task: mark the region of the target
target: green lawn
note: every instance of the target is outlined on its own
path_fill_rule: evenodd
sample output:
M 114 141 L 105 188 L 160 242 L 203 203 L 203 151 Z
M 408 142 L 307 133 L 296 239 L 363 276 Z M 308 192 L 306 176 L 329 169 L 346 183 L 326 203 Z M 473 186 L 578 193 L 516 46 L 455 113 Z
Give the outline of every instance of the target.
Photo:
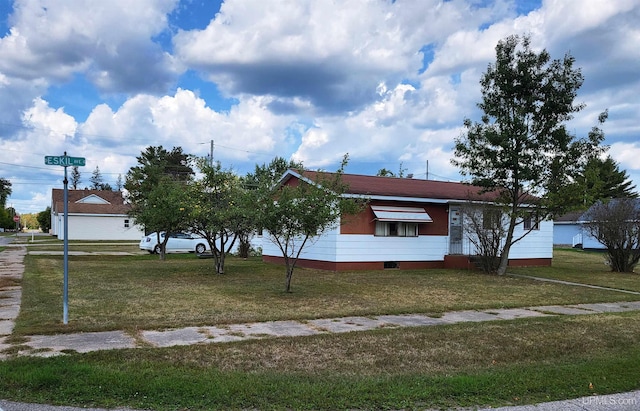
M 438 314 L 447 311 L 473 309 L 506 308 L 540 305 L 636 300 L 638 296 L 524 279 L 486 275 L 475 272 L 448 270 L 390 270 L 347 272 L 331 272 L 297 268 L 293 281 L 293 293 L 284 293 L 284 267 L 264 263 L 259 259 L 244 260 L 233 257 L 227 258 L 226 275 L 215 275 L 212 268 L 213 260 L 198 259 L 192 254 L 170 255 L 164 263 L 154 255 L 126 256 L 70 256 L 69 261 L 69 326 L 61 325 L 62 256 L 26 256 L 26 271 L 23 281 L 23 302 L 14 333 L 18 335 L 121 329 L 133 330 L 291 319 L 306 319 L 358 315 L 413 313 Z M 543 274 L 554 270 L 549 268 L 539 268 L 534 271 Z
M 609 268 L 605 263 L 605 253 L 596 251 L 586 251 L 575 249 L 555 249 L 552 267 L 548 268 L 518 268 L 510 269 L 509 272 L 562 280 L 621 289 L 640 292 L 640 266 L 636 267 L 635 273 L 621 273 L 611 272 Z
M 169 410 L 254 409 L 416 409 L 463 406 L 523 404 L 640 389 L 640 311 L 584 316 L 555 316 L 495 322 L 377 330 L 367 332 L 274 339 L 156 349 L 144 348 L 68 355 L 51 359 L 23 357 L 0 361 L 0 398 L 71 405 Z M 337 273 L 300 269 L 294 274 L 293 293 L 284 293 L 283 267 L 264 264 L 259 260 L 230 258 L 225 275 L 213 275 L 212 260 L 199 260 L 193 255 L 171 255 L 162 263 L 155 255 L 70 257 L 70 325 L 61 325 L 62 256 L 28 256 L 23 284 L 23 305 L 14 334 L 15 341 L 28 334 L 92 330 L 125 329 L 133 334 L 140 329 L 269 320 L 417 312 L 436 314 L 452 310 L 631 300 L 640 300 L 640 296 L 455 270 L 390 270 Z M 512 269 L 517 273 L 592 283 L 599 278 L 617 278 L 613 283 L 637 287 L 636 277 L 614 276 L 596 255 L 559 251 L 552 267 Z

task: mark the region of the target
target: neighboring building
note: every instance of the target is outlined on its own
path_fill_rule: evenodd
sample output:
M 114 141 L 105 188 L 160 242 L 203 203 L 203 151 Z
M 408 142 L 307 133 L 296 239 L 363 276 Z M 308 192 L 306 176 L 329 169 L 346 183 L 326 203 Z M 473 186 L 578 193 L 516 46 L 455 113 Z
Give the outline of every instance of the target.
M 580 221 L 579 221 L 584 211 L 577 211 L 575 212 L 571 212 L 559 217 L 553 221 L 553 242 L 554 246 L 568 246 L 572 247 L 581 246 L 582 242 L 582 229 Z
M 125 204 L 121 192 L 101 190 L 83 190 L 68 190 L 68 236 L 70 240 L 139 240 L 145 235 L 142 227 L 135 224 L 133 219 L 128 216 L 130 206 Z M 64 189 L 52 189 L 51 218 L 51 234 L 60 239 L 64 239 Z
M 346 270 L 394 268 L 408 269 L 418 268 L 469 267 L 469 260 L 466 256 L 474 253 L 473 247 L 462 228 L 461 207 L 470 200 L 491 204 L 492 196 L 489 192 L 478 196 L 478 188 L 466 184 L 414 179 L 343 174 L 342 181 L 349 187 L 346 196 L 368 198 L 370 203 L 359 215 L 350 217 L 338 227 L 321 236 L 304 248 L 298 262 L 299 266 L 339 271 Z M 509 256 L 511 265 L 550 265 L 553 251 L 553 221 L 543 221 L 525 237 L 513 245 Z M 316 172 L 305 172 L 303 176 L 290 169 L 282 178 L 280 184 L 297 184 L 300 179 L 309 182 L 315 181 Z M 282 262 L 282 253 L 265 237 L 263 244 L 263 260 L 273 262 Z M 524 228 L 522 224 L 516 227 L 516 235 L 524 233 Z
M 573 238 L 573 246 L 579 248 L 586 250 L 604 250 L 607 248 L 601 243 L 585 229 L 583 229 L 583 224 L 589 222 L 588 217 L 589 213 L 594 206 L 592 206 L 585 212 L 579 213 L 576 223 L 578 227 L 578 232 Z M 634 199 L 637 208 L 640 208 L 640 199 Z M 608 201 L 619 201 L 616 199 L 611 199 Z M 555 236 L 554 238 L 554 244 L 555 242 Z

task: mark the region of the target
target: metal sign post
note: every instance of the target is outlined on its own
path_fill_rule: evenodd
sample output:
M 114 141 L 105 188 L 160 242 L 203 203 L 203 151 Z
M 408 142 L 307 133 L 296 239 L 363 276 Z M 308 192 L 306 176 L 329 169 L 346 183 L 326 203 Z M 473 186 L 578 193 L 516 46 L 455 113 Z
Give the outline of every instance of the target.
M 45 156 L 45 164 L 50 165 L 59 165 L 64 167 L 64 200 L 64 218 L 63 223 L 64 227 L 63 231 L 64 239 L 63 278 L 63 324 L 68 324 L 68 190 L 67 167 L 70 166 L 85 166 L 85 158 L 79 157 L 69 157 L 65 151 L 63 156 Z

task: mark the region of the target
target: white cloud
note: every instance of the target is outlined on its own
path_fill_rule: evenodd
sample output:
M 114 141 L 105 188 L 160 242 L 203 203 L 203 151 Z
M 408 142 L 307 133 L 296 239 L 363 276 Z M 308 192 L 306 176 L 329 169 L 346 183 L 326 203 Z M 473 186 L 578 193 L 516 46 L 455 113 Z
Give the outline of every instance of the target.
M 619 142 L 611 144 L 609 151 L 609 153 L 614 160 L 619 163 L 622 169 L 633 170 L 637 172 L 640 171 L 640 164 L 637 159 L 640 158 L 640 143 L 623 143 Z
M 51 81 L 69 80 L 74 73 L 88 72 L 100 89 L 112 91 L 160 89 L 157 84 L 164 86 L 173 78 L 177 69 L 170 56 L 158 47 L 151 39 L 167 27 L 167 14 L 175 7 L 177 0 L 137 0 L 133 2 L 125 0 L 102 1 L 76 0 L 59 1 L 53 0 L 15 0 L 14 12 L 10 19 L 12 25 L 9 34 L 0 40 L 0 72 L 7 76 L 29 80 L 44 79 Z
M 228 0 L 222 6 L 220 12 L 206 29 L 180 32 L 174 39 L 177 55 L 187 64 L 203 71 L 227 93 L 234 96 L 243 93 L 275 96 L 285 102 L 294 97 L 300 98 L 319 108 L 321 112 L 356 111 L 375 100 L 375 90 L 380 82 L 386 82 L 394 86 L 405 79 L 415 79 L 423 65 L 421 49 L 425 46 L 442 42 L 448 35 L 465 28 L 473 29 L 505 12 L 501 1 L 492 8 L 470 7 L 462 1 L 442 2 L 433 0 L 381 1 L 351 0 L 337 3 L 329 2 L 277 0 L 266 2 L 259 0 Z
M 257 97 L 244 99 L 227 112 L 218 112 L 206 106 L 206 102 L 191 91 L 178 89 L 174 96 L 155 97 L 148 95 L 139 95 L 127 101 L 115 112 L 106 105 L 97 106 L 80 128 L 81 134 L 88 144 L 100 145 L 103 149 L 95 148 L 100 152 L 105 152 L 112 146 L 111 153 L 129 157 L 129 163 L 125 168 L 132 166 L 131 157 L 137 155 L 148 145 L 162 145 L 167 148 L 178 146 L 182 147 L 184 152 L 203 156 L 209 153 L 210 140 L 214 140 L 214 158 L 229 163 L 242 160 L 246 161 L 257 156 L 274 156 L 278 147 L 285 143 L 285 131 L 291 122 L 290 118 L 274 115 L 267 110 L 269 99 Z M 122 165 L 122 161 L 114 161 L 114 164 Z M 105 154 L 97 154 L 98 159 Z
M 417 176 L 424 176 L 428 160 L 431 175 L 455 180 L 459 175 L 450 163 L 453 141 L 460 134 L 464 117 L 479 121 L 480 75 L 495 58 L 495 43 L 511 34 L 531 34 L 534 48 L 546 48 L 555 59 L 570 51 L 586 78 L 577 100 L 588 105 L 569 126 L 580 137 L 596 124 L 597 114 L 608 107 L 610 116 L 603 127 L 614 158 L 640 183 L 640 171 L 633 159 L 638 157 L 640 103 L 636 94 L 640 87 L 638 51 L 640 42 L 640 3 L 636 0 L 549 0 L 527 15 L 515 16 L 516 2 L 509 0 L 482 1 L 470 0 L 347 0 L 338 2 L 305 0 L 227 0 L 205 29 L 193 30 L 177 24 L 171 12 L 192 5 L 188 0 L 179 5 L 176 0 L 117 0 L 102 2 L 87 0 L 16 0 L 14 14 L 8 21 L 10 30 L 0 42 L 0 151 L 12 154 L 14 164 L 42 165 L 42 155 L 58 154 L 66 149 L 87 158 L 86 181 L 97 164 L 110 185 L 135 162 L 135 157 L 148 145 L 181 146 L 187 154 L 208 155 L 210 139 L 215 141 L 214 158 L 243 172 L 278 155 L 303 160 L 307 167 L 332 168 L 348 151 L 352 169 L 359 165 L 358 172 L 373 173 L 383 167 L 396 171 L 399 164 Z M 64 96 L 80 96 L 77 106 L 85 105 L 75 119 L 66 100 L 55 97 L 68 91 L 66 82 L 83 86 L 92 82 L 99 91 L 74 89 Z M 185 68 L 202 75 L 215 84 L 199 84 L 196 76 L 173 83 Z M 59 174 L 59 170 L 34 170 L 38 175 Z M 171 47 L 166 47 L 173 31 L 180 28 Z M 220 102 L 217 90 L 233 100 Z

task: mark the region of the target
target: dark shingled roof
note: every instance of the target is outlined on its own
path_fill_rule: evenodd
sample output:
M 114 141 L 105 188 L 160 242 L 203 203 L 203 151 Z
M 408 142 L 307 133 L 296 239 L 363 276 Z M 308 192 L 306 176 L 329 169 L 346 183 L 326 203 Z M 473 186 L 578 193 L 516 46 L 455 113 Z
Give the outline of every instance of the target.
M 447 182 L 406 178 L 386 177 L 349 174 L 343 174 L 341 180 L 348 188 L 347 193 L 369 196 L 379 196 L 436 199 L 451 200 L 461 200 L 494 201 L 498 195 L 497 191 L 480 194 L 481 188 L 468 184 L 456 182 Z M 304 171 L 302 175 L 312 181 L 316 181 L 324 176 L 328 178 L 336 173 L 330 173 L 310 171 Z
M 68 192 L 68 212 L 80 214 L 127 214 L 130 209 L 130 205 L 124 204 L 124 200 L 122 196 L 122 192 L 105 190 L 70 190 Z M 52 189 L 52 211 L 56 213 L 64 213 L 64 190 L 60 189 Z M 76 203 L 76 202 L 92 195 L 94 195 L 108 202 L 109 204 Z

